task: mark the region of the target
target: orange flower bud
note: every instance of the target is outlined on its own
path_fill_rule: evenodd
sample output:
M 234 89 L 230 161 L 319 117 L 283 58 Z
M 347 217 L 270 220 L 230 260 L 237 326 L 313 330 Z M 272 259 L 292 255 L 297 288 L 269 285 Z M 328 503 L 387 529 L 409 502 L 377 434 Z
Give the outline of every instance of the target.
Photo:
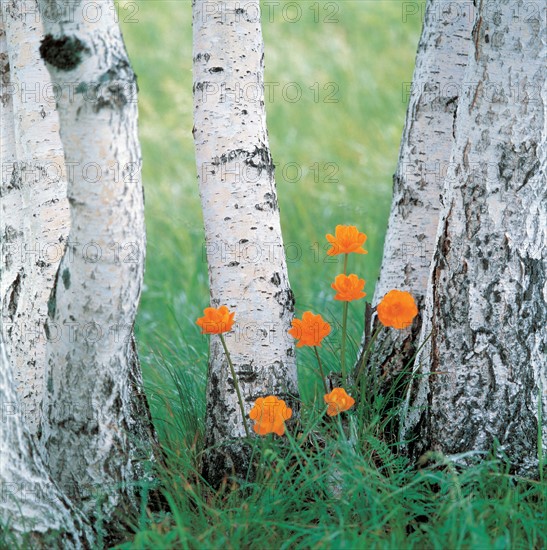
M 364 233 L 360 233 L 355 226 L 336 225 L 335 236 L 327 233 L 326 238 L 333 247 L 327 251 L 327 255 L 331 256 L 345 253 L 346 254 L 352 253 L 365 254 L 369 252 L 362 248 L 368 237 Z
M 328 404 L 327 413 L 330 416 L 334 416 L 338 414 L 351 408 L 355 404 L 355 400 L 347 394 L 343 388 L 335 388 L 328 394 L 324 395 L 324 401 Z
M 292 414 L 292 409 L 286 406 L 285 401 L 273 396 L 269 396 L 265 398 L 261 397 L 256 400 L 254 406 L 249 413 L 249 417 L 256 422 L 252 429 L 259 435 L 265 435 L 269 433 L 275 433 L 280 436 L 284 435 L 285 431 L 285 420 L 291 418 Z
M 341 274 L 335 278 L 335 282 L 330 285 L 337 293 L 334 297 L 335 300 L 346 301 L 351 301 L 360 299 L 366 296 L 366 294 L 363 290 L 365 283 L 365 279 L 359 279 L 357 275 L 351 274 L 348 276 Z
M 411 325 L 414 318 L 418 313 L 418 309 L 414 300 L 411 294 L 405 291 L 391 290 L 384 297 L 377 307 L 378 318 L 382 324 L 387 327 L 392 327 L 396 329 L 404 329 Z
M 233 325 L 235 313 L 231 313 L 226 306 L 221 306 L 219 309 L 210 307 L 204 309 L 204 317 L 199 318 L 196 322 L 202 329 L 202 334 L 218 334 L 230 331 Z
M 331 327 L 319 314 L 315 315 L 309 311 L 303 313 L 302 320 L 297 319 L 293 319 L 292 324 L 292 328 L 287 332 L 297 340 L 297 347 L 310 346 L 321 346 L 321 342 L 331 331 Z

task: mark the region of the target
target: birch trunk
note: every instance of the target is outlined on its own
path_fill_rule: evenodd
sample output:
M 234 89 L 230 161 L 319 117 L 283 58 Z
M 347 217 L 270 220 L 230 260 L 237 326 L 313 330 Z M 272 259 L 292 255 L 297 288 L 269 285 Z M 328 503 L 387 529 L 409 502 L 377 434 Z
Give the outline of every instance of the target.
M 20 251 L 23 241 L 23 221 L 20 213 L 22 209 L 22 199 L 19 179 L 15 177 L 17 173 L 17 163 L 15 139 L 13 104 L 13 94 L 10 88 L 11 77 L 4 23 L 2 13 L 0 9 L 0 72 L 2 79 L 2 88 L 0 116 L 0 150 L 2 166 L 2 172 L 0 192 L 0 234 L 2 261 L 0 273 L 0 299 L 2 303 L 2 329 L 6 336 L 11 337 L 12 331 L 12 324 L 15 320 L 18 298 L 20 292 L 22 263 Z
M 64 487 L 70 487 L 83 510 L 92 516 L 97 512 L 95 501 L 97 494 L 105 496 L 100 512 L 106 518 L 116 509 L 131 512 L 136 508 L 137 482 L 147 481 L 141 461 L 152 460 L 154 438 L 132 334 L 143 275 L 145 239 L 142 189 L 140 175 L 140 150 L 137 132 L 136 79 L 129 62 L 112 3 L 103 3 L 100 18 L 86 16 L 85 2 L 66 2 L 57 17 L 44 17 L 45 37 L 39 50 L 53 81 L 63 93 L 57 104 L 68 175 L 68 196 L 71 214 L 71 228 L 67 245 L 48 304 L 48 358 L 42 441 L 53 477 Z M 43 14 L 60 4 L 44 0 L 39 4 Z
M 24 241 L 23 193 L 26 183 L 21 177 L 17 162 L 13 101 L 16 94 L 10 69 L 3 13 L 0 9 L 0 73 L 2 77 L 2 95 L 0 109 L 0 152 L 3 170 L 0 191 L 1 204 L 0 221 L 0 242 L 2 246 L 2 267 L 0 271 L 2 323 L 0 327 L 0 396 L 1 409 L 0 430 L 0 533 L 2 542 L 11 546 L 22 545 L 36 547 L 56 547 L 61 544 L 66 548 L 81 548 L 86 543 L 93 544 L 93 534 L 82 518 L 52 480 L 47 473 L 25 422 L 29 407 L 16 392 L 14 372 L 21 372 L 22 356 L 17 346 L 18 338 L 16 320 L 24 316 L 25 320 L 31 319 L 32 312 L 21 308 L 22 295 L 28 288 L 25 276 L 31 277 L 30 270 L 21 259 L 21 247 Z M 11 347 L 16 359 L 10 363 L 4 342 L 4 333 L 13 341 Z M 39 207 L 37 213 L 39 218 L 42 211 Z M 24 117 L 24 109 L 19 116 Z
M 19 3 L 10 0 L 2 2 L 10 71 L 4 74 L 10 78 L 4 85 L 12 99 L 13 134 L 15 158 L 11 160 L 1 158 L 12 196 L 3 209 L 3 216 L 7 217 L 2 235 L 11 264 L 3 287 L 10 293 L 1 292 L 9 311 L 4 312 L 4 318 L 10 337 L 6 344 L 15 369 L 14 375 L 22 402 L 27 426 L 33 435 L 38 429 L 43 391 L 43 378 L 46 350 L 44 326 L 47 315 L 47 302 L 64 249 L 70 221 L 66 191 L 66 179 L 62 146 L 59 135 L 59 122 L 55 107 L 49 75 L 38 50 L 43 34 L 36 2 Z M 17 195 L 17 204 L 12 203 Z
M 413 295 L 421 312 L 425 296 L 430 265 L 434 249 L 443 179 L 450 160 L 458 102 L 462 91 L 472 27 L 473 6 L 468 2 L 465 7 L 443 0 L 430 0 L 427 5 L 422 33 L 418 47 L 404 130 L 401 143 L 397 170 L 394 176 L 393 199 L 385 243 L 380 277 L 375 289 L 373 304 L 379 303 L 385 294 L 393 289 L 407 290 Z M 410 330 L 383 329 L 378 336 L 376 350 L 372 355 L 370 364 L 382 372 L 384 392 L 410 361 L 415 351 L 415 343 L 419 335 L 421 317 L 418 317 Z M 374 316 L 372 323 L 379 324 Z
M 547 153 L 546 107 L 547 103 L 546 28 L 545 6 L 530 14 L 524 1 L 503 1 L 494 5 L 488 2 L 479 3 L 473 30 L 473 41 L 465 82 L 471 84 L 459 103 L 451 166 L 445 182 L 445 197 L 427 295 L 422 339 L 432 331 L 432 336 L 415 365 L 420 376 L 409 396 L 410 405 L 402 436 L 417 436 L 410 450 L 415 456 L 431 448 L 449 454 L 470 451 L 489 451 L 496 439 L 518 473 L 537 475 L 539 435 L 543 437 L 543 456 L 547 449 L 547 423 L 540 424 L 540 407 L 544 418 L 547 407 L 547 372 L 544 355 L 547 342 L 545 330 L 546 307 L 547 201 L 546 191 Z
M 72 505 L 51 479 L 45 469 L 34 442 L 26 428 L 21 410 L 20 399 L 15 390 L 12 369 L 7 356 L 1 333 L 0 336 L 0 401 L 2 405 L 2 416 L 0 424 L 0 482 L 1 486 L 0 511 L 0 539 L 12 547 L 19 545 L 35 548 L 81 548 L 91 546 L 94 541 L 94 536 L 85 519 Z
M 288 333 L 294 310 L 294 297 L 290 288 L 281 232 L 273 163 L 269 148 L 264 101 L 264 48 L 256 1 L 243 1 L 238 4 L 193 0 L 194 63 L 194 133 L 198 177 L 204 220 L 212 306 L 226 305 L 236 313 L 234 330 L 225 336 L 242 392 L 247 416 L 257 397 L 273 394 L 285 400 L 288 406 L 296 410 L 298 394 L 294 344 Z M 236 438 L 244 436 L 244 427 L 233 381 L 218 336 L 211 338 L 207 393 L 206 443 L 208 447 L 222 445 L 222 449 L 209 451 L 204 460 L 203 475 L 216 487 L 227 474 L 246 475 L 249 464 L 247 450 Z

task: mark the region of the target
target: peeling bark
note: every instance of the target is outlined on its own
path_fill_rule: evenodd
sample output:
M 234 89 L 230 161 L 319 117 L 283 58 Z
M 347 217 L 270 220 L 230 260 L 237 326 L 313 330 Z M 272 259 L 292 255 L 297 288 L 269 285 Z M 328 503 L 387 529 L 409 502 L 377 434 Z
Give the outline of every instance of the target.
M 2 283 L 2 296 L 8 307 L 3 313 L 3 320 L 11 337 L 5 342 L 15 369 L 17 388 L 23 403 L 26 423 L 31 433 L 35 434 L 38 428 L 44 385 L 43 379 L 46 350 L 44 326 L 47 315 L 47 302 L 64 249 L 70 221 L 66 189 L 66 176 L 62 146 L 59 135 L 59 122 L 54 100 L 47 100 L 47 94 L 52 92 L 50 77 L 38 51 L 43 34 L 41 23 L 28 2 L 24 7 L 13 0 L 1 2 L 8 48 L 9 71 L 3 71 L 5 89 L 9 91 L 11 108 L 7 107 L 13 120 L 6 128 L 12 127 L 15 157 L 11 160 L 2 156 L 3 169 L 7 167 L 2 195 L 2 234 L 0 238 L 4 244 L 3 265 L 10 263 Z
M 68 196 L 71 214 L 71 228 L 67 245 L 48 304 L 47 378 L 41 440 L 53 476 L 62 486 L 71 487 L 77 502 L 87 514 L 96 515 L 96 494 L 105 495 L 100 512 L 108 518 L 114 510 L 131 512 L 137 508 L 138 482 L 150 481 L 145 469 L 153 459 L 155 438 L 142 386 L 140 368 L 134 346 L 133 329 L 143 277 L 145 244 L 143 196 L 140 174 L 141 161 L 137 130 L 136 79 L 129 62 L 112 3 L 102 8 L 100 20 L 93 22 L 85 14 L 82 2 L 66 2 L 65 9 L 57 18 L 44 17 L 45 37 L 39 49 L 54 82 L 62 92 L 58 105 L 62 141 L 68 170 Z M 39 3 L 42 13 L 52 6 L 47 0 Z
M 446 179 L 442 210 L 426 301 L 422 339 L 431 331 L 431 338 L 416 361 L 417 378 L 409 394 L 409 407 L 401 437 L 416 436 L 409 450 L 416 457 L 429 448 L 451 454 L 472 450 L 488 452 L 497 440 L 517 473 L 538 476 L 538 430 L 543 434 L 543 455 L 547 452 L 547 424 L 538 427 L 540 404 L 545 418 L 547 407 L 547 371 L 545 363 L 547 307 L 546 303 L 547 199 L 546 188 L 547 158 L 546 109 L 547 103 L 546 28 L 545 7 L 535 16 L 527 16 L 523 1 L 505 2 L 495 5 L 480 2 L 475 19 L 469 64 L 464 81 L 474 83 L 460 100 L 451 165 Z
M 453 3 L 447 3 L 441 0 L 429 0 L 427 7 L 423 28 L 418 48 L 405 125 L 401 143 L 397 170 L 394 176 L 393 199 L 385 243 L 380 277 L 375 289 L 373 304 L 378 304 L 386 293 L 393 289 L 406 290 L 413 295 L 421 312 L 425 296 L 430 265 L 434 250 L 443 180 L 449 164 L 453 141 L 453 126 L 456 119 L 458 101 L 464 87 L 463 81 L 471 38 L 472 14 Z M 371 354 L 370 362 L 382 377 L 382 392 L 387 392 L 397 376 L 411 361 L 419 334 L 421 322 L 421 314 L 410 329 L 402 331 L 384 329 L 379 333 L 375 352 Z M 372 334 L 378 325 L 377 318 L 373 316 Z M 362 345 L 360 355 L 365 351 Z
M 198 176 L 204 219 L 212 306 L 226 305 L 236 313 L 234 330 L 225 335 L 241 388 L 247 414 L 258 397 L 273 394 L 281 398 L 296 412 L 298 395 L 294 344 L 288 333 L 294 310 L 294 298 L 289 285 L 281 232 L 273 163 L 269 149 L 264 102 L 264 56 L 261 26 L 256 16 L 256 2 L 241 2 L 239 7 L 224 4 L 212 14 L 211 2 L 193 0 L 194 61 L 194 131 Z M 214 335 L 211 339 L 207 394 L 206 446 L 223 445 L 220 450 L 210 450 L 204 459 L 203 470 L 205 477 L 215 486 L 231 472 L 244 477 L 249 466 L 247 450 L 237 439 L 245 434 L 235 389 L 219 339 Z

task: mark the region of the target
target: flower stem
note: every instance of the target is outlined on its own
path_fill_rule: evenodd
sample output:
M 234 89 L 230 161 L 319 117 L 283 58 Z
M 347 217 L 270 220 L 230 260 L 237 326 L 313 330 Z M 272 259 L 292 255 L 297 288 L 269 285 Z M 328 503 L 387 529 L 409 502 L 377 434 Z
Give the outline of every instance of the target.
M 238 382 L 230 355 L 225 342 L 223 335 L 219 334 L 230 369 L 237 395 L 242 416 L 245 430 L 247 437 L 250 437 L 250 435 L 246 419 L 244 406 Z
M 347 324 L 347 320 L 348 308 L 349 302 L 345 301 L 343 308 L 342 333 L 341 354 L 341 367 L 343 386 L 345 387 L 347 379 L 346 365 L 345 358 L 346 344 Z
M 344 302 L 343 312 L 342 331 L 341 356 L 341 362 L 342 384 L 345 387 L 347 379 L 345 360 L 346 342 L 347 324 L 348 302 Z M 347 267 L 349 255 L 347 252 L 344 256 L 344 275 L 348 274 L 347 273 Z
M 355 383 L 357 384 L 359 383 L 359 379 L 366 364 L 373 344 L 383 326 L 384 325 L 380 324 L 379 325 L 373 334 L 366 348 L 361 361 L 358 367 L 355 378 Z
M 318 362 L 321 378 L 323 383 L 324 389 L 327 394 L 329 393 L 326 383 L 325 377 L 322 365 L 317 348 L 317 346 L 314 346 L 314 349 L 316 357 Z

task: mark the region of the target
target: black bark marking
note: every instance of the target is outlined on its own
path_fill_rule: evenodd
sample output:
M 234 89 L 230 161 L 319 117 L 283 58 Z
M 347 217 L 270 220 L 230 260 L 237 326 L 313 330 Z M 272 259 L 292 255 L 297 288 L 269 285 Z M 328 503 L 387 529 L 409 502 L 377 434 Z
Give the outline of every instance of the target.
M 276 196 L 272 193 L 268 193 L 270 192 L 264 194 L 264 198 L 266 202 L 267 205 L 273 210 L 277 210 L 278 208 L 278 202 Z
M 279 317 L 283 317 L 285 315 L 285 311 L 289 311 L 290 313 L 294 313 L 295 299 L 292 289 L 286 289 L 279 292 L 274 295 L 274 299 L 282 306 L 282 310 Z
M 68 268 L 65 268 L 62 273 L 62 279 L 65 289 L 69 289 L 70 288 L 71 280 L 70 272 Z
M 394 181 L 394 190 L 401 189 L 401 196 L 397 203 L 397 209 L 403 219 L 407 219 L 411 211 L 413 211 L 414 207 L 422 207 L 423 203 L 416 192 L 411 189 L 407 186 L 405 180 L 396 174 L 393 179 Z
M 281 281 L 279 273 L 275 272 L 271 279 L 271 282 L 276 286 L 280 286 L 281 282 Z
M 453 118 L 452 127 L 452 136 L 454 140 L 456 136 L 456 125 L 458 109 L 458 104 L 459 96 L 452 96 L 446 103 L 446 107 L 452 109 Z
M 47 305 L 48 314 L 49 318 L 53 319 L 55 315 L 56 307 L 56 295 L 57 285 L 59 280 L 59 276 L 60 264 L 59 266 L 54 280 L 55 282 L 48 300 Z
M 206 62 L 207 62 L 210 60 L 211 56 L 209 53 L 199 53 L 193 58 L 194 63 L 203 60 Z
M 254 370 L 252 365 L 241 365 L 238 370 L 236 374 L 239 382 L 247 383 L 251 383 L 255 382 L 258 378 L 258 373 Z
M 264 169 L 269 176 L 273 178 L 275 167 L 269 149 L 263 146 L 255 146 L 254 150 L 250 151 L 243 149 L 235 149 L 216 158 L 211 162 L 215 167 L 232 161 L 237 158 L 241 158 L 245 164 L 256 169 L 260 175 Z
M 59 38 L 54 38 L 51 34 L 47 34 L 42 41 L 39 49 L 42 59 L 59 70 L 66 71 L 74 70 L 81 62 L 84 53 L 90 53 L 89 48 L 80 40 L 73 36 L 62 36 Z
M 11 286 L 10 298 L 7 311 L 9 316 L 13 319 L 15 316 L 17 310 L 17 306 L 21 290 L 21 272 L 19 272 L 15 278 Z
M 206 89 L 209 84 L 209 82 L 208 81 L 204 81 L 202 82 L 198 82 L 194 83 L 193 88 L 193 93 L 195 94 L 196 91 L 200 91 L 202 92 Z

